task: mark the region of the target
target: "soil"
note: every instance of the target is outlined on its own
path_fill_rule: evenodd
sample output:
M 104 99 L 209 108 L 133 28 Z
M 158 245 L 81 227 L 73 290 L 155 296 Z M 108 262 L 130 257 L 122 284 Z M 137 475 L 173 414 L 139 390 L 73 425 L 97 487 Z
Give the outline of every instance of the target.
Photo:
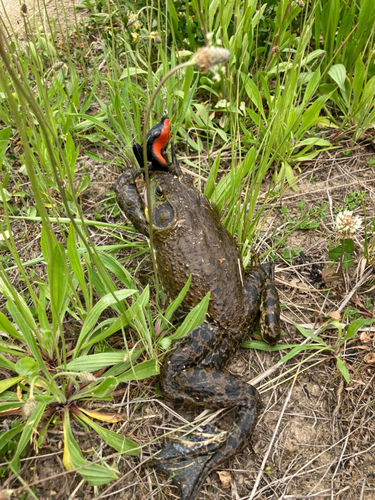
M 211 474 L 197 499 L 202 500 L 230 499 L 239 500 L 263 500 L 296 499 L 375 500 L 375 425 L 374 410 L 375 364 L 366 362 L 366 357 L 375 350 L 375 327 L 366 327 L 339 352 L 351 376 L 350 383 L 346 384 L 337 368 L 332 351 L 326 350 L 309 359 L 314 351 L 308 350 L 279 368 L 265 381 L 257 385 L 262 395 L 263 408 L 248 447 L 221 468 L 227 475 Z M 349 141 L 341 142 L 339 150 L 322 154 L 313 162 L 298 165 L 295 169 L 297 180 L 296 190 L 289 189 L 268 218 L 259 238 L 258 253 L 265 252 L 273 245 L 288 217 L 296 221 L 302 220 L 301 201 L 306 209 L 316 210 L 326 204 L 316 229 L 297 230 L 285 240 L 285 248 L 291 251 L 302 248 L 304 254 L 288 259 L 286 254 L 276 260 L 276 282 L 283 306 L 282 315 L 283 345 L 299 345 L 305 340 L 294 323 L 316 330 L 330 314 L 341 312 L 341 320 L 348 325 L 358 313 L 370 318 L 375 312 L 375 286 L 367 286 L 368 280 L 357 286 L 363 276 L 372 271 L 363 258 L 364 238 L 363 229 L 355 235 L 354 267 L 347 272 L 344 283 L 340 277 L 336 282 L 323 282 L 319 273 L 326 263 L 330 246 L 337 241 L 334 231 L 334 214 L 344 204 L 343 200 L 360 190 L 364 195 L 368 225 L 375 216 L 375 171 L 367 163 L 375 154 L 373 143 L 361 147 Z M 86 459 L 97 460 L 103 457 L 120 472 L 118 481 L 100 488 L 94 488 L 85 483 L 77 473 L 65 471 L 62 462 L 63 433 L 61 426 L 51 426 L 39 454 L 35 454 L 31 443 L 19 474 L 27 484 L 33 484 L 33 491 L 39 500 L 98 500 L 102 498 L 131 500 L 179 499 L 178 492 L 167 479 L 156 474 L 147 463 L 148 457 L 158 451 L 164 433 L 178 428 L 199 416 L 200 411 L 185 408 L 155 396 L 155 379 L 119 385 L 114 394 L 114 404 L 93 405 L 93 409 L 110 412 L 114 409 L 129 416 L 126 422 L 108 427 L 144 445 L 140 457 L 118 457 L 95 433 L 73 424 L 73 433 Z M 228 370 L 247 381 L 275 366 L 290 349 L 285 347 L 282 351 L 266 352 L 243 348 L 235 354 L 228 365 Z M 118 176 L 118 172 L 100 169 L 100 180 L 89 158 L 86 163 L 93 173 L 90 198 L 98 203 L 104 193 Z M 231 412 L 206 412 L 211 424 L 229 429 L 235 415 Z M 18 12 L 18 1 L 3 0 L 8 16 L 17 28 L 21 28 L 23 20 Z M 321 336 L 327 344 L 334 345 L 338 330 L 334 328 L 323 332 Z M 12 475 L 2 482 L 9 489 L 21 486 Z M 353 317 L 342 319 L 342 311 L 352 306 Z M 353 210 L 363 217 L 363 208 L 360 202 Z M 122 338 L 114 336 L 111 341 L 113 346 L 122 342 Z M 149 267 L 145 267 L 138 273 L 147 275 Z M 289 212 L 287 217 L 282 213 L 286 206 Z M 353 290 L 352 299 L 343 306 Z M 93 212 L 94 204 L 85 209 Z M 53 0 L 48 5 L 55 9 Z M 287 373 L 294 366 L 295 371 Z
M 23 36 L 26 21 L 31 23 L 35 15 L 40 23 L 44 21 L 46 17 L 46 13 L 57 21 L 61 21 L 62 26 L 73 24 L 74 17 L 73 10 L 74 0 L 64 0 L 63 4 L 58 4 L 61 2 L 54 0 L 46 0 L 44 1 L 30 0 L 21 1 L 17 0 L 1 0 L 0 5 L 0 20 L 10 34 L 14 32 L 18 36 Z M 23 7 L 21 13 L 21 6 L 27 5 Z

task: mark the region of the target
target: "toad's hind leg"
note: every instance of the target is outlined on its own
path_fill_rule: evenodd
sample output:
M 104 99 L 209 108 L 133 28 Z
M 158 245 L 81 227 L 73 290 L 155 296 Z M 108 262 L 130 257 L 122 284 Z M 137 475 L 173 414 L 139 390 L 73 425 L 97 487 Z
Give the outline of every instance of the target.
M 221 352 L 221 346 L 228 345 L 220 334 L 218 327 L 205 324 L 181 340 L 164 365 L 161 378 L 161 389 L 165 396 L 177 402 L 197 406 L 215 408 L 237 408 L 236 420 L 228 432 L 217 435 L 211 434 L 211 438 L 205 440 L 208 446 L 202 447 L 202 440 L 197 435 L 186 445 L 188 438 L 167 440 L 155 464 L 156 468 L 171 475 L 173 481 L 179 488 L 182 500 L 193 500 L 199 491 L 207 475 L 228 459 L 243 449 L 249 438 L 256 421 L 259 398 L 256 389 L 228 373 L 213 367 L 211 363 L 206 361 L 215 359 L 215 364 L 221 366 L 220 359 L 226 360 L 228 356 L 227 348 Z M 212 358 L 212 351 L 219 353 Z M 217 346 L 218 338 L 221 342 Z

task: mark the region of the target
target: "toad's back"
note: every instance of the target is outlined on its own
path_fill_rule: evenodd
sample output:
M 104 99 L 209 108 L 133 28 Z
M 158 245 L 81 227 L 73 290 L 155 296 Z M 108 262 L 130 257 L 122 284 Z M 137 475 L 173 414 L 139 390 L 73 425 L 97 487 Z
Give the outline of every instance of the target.
M 214 322 L 227 329 L 237 329 L 242 321 L 243 311 L 242 265 L 238 249 L 233 238 L 221 223 L 217 209 L 196 189 L 169 175 L 158 174 L 158 181 L 161 191 L 168 193 L 166 201 L 168 211 L 173 209 L 174 224 L 164 229 L 159 227 L 154 236 L 155 253 L 161 283 L 170 300 L 175 298 L 183 287 L 191 274 L 192 282 L 183 304 L 187 310 L 199 303 L 207 292 L 211 292 L 208 313 Z

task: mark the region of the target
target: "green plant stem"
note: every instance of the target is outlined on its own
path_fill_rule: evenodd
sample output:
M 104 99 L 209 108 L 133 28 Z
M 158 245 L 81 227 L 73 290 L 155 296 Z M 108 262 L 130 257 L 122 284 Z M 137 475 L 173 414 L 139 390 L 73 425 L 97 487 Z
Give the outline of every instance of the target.
M 145 168 L 145 174 L 146 192 L 149 215 L 149 237 L 153 268 L 155 277 L 156 295 L 157 304 L 159 305 L 158 301 L 159 297 L 159 284 L 157 272 L 156 260 L 153 247 L 153 243 L 152 204 L 152 199 L 150 189 L 150 181 L 147 158 L 147 134 L 149 126 L 151 111 L 156 98 L 164 84 L 171 76 L 181 69 L 196 64 L 191 60 L 176 66 L 167 73 L 161 80 L 152 95 L 148 106 L 146 112 L 143 130 L 143 160 Z
M 341 253 L 340 258 L 339 271 L 341 274 L 343 280 L 344 286 L 345 284 L 345 279 L 344 275 L 343 268 L 344 251 L 344 239 L 341 239 Z

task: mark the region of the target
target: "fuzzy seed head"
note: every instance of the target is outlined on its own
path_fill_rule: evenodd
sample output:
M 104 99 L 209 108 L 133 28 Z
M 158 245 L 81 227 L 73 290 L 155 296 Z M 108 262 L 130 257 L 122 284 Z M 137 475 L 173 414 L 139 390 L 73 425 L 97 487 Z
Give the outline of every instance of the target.
M 23 413 L 26 418 L 30 417 L 34 412 L 38 404 L 34 397 L 30 397 L 25 403 L 23 407 Z
M 199 48 L 192 58 L 197 67 L 205 73 L 210 70 L 214 71 L 216 66 L 222 63 L 227 63 L 230 57 L 230 53 L 227 49 L 214 47 L 215 46 L 208 46 Z
M 85 383 L 89 383 L 94 382 L 98 379 L 91 373 L 86 371 L 84 372 L 80 372 L 79 374 L 79 378 L 80 382 Z
M 138 15 L 137 13 L 129 12 L 128 16 L 128 20 L 127 27 L 129 27 L 136 23 L 138 20 Z
M 340 238 L 344 238 L 349 237 L 355 233 L 361 226 L 362 224 L 361 220 L 359 216 L 353 216 L 353 211 L 346 210 L 339 213 L 336 218 L 336 223 L 335 230 Z

